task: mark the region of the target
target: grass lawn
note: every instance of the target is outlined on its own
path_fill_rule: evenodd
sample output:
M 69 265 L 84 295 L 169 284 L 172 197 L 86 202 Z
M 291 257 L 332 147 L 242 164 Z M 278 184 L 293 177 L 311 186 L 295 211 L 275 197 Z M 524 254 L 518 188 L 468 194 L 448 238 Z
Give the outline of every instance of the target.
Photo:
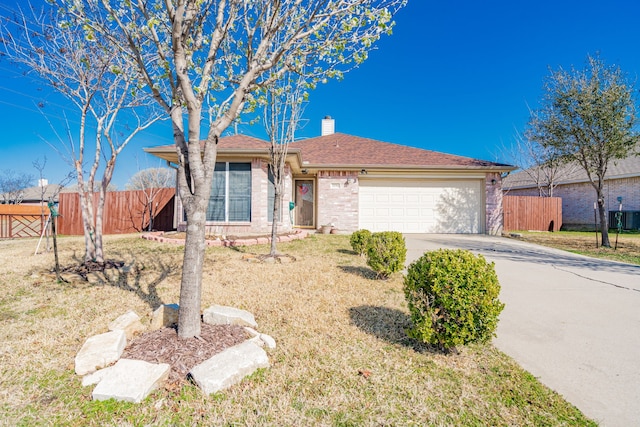
M 152 242 L 130 236 L 109 236 L 105 244 L 107 258 L 126 261 L 130 272 L 101 283 L 58 283 L 42 271 L 53 266 L 53 254 L 33 255 L 37 240 L 0 241 L 0 276 L 2 280 L 0 302 L 1 337 L 0 342 L 0 425 L 39 425 L 225 425 L 358 426 L 363 425 L 546 426 L 595 425 L 579 411 L 518 366 L 515 362 L 490 345 L 463 347 L 457 355 L 442 355 L 405 337 L 409 320 L 399 273 L 387 281 L 377 281 L 363 260 L 350 250 L 348 236 L 314 235 L 304 240 L 279 245 L 279 250 L 298 258 L 292 264 L 257 264 L 241 260 L 244 252 L 267 253 L 268 247 L 207 248 L 203 290 L 203 309 L 214 303 L 242 308 L 254 312 L 260 331 L 275 337 L 278 347 L 268 352 L 272 365 L 224 392 L 207 397 L 189 383 L 178 390 L 160 389 L 139 405 L 112 401 L 98 402 L 91 400 L 92 387 L 83 388 L 74 372 L 74 356 L 86 338 L 105 331 L 108 323 L 131 308 L 148 323 L 152 309 L 163 303 L 178 303 L 182 247 Z M 59 238 L 62 265 L 72 264 L 83 254 L 82 237 Z M 358 371 L 370 371 L 366 377 Z
M 640 265 L 640 233 L 626 232 L 621 233 L 618 237 L 617 249 L 615 248 L 616 238 L 615 230 L 609 233 L 611 248 L 600 247 L 601 236 L 598 232 L 598 248 L 596 248 L 596 237 L 595 232 L 559 231 L 561 232 L 519 232 L 525 241 L 551 247 L 598 258 L 613 260 Z

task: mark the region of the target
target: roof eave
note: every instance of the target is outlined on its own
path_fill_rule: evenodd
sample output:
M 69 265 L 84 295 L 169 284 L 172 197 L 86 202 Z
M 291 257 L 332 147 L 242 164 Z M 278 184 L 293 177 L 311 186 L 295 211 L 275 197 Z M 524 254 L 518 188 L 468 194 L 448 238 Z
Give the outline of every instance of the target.
M 348 165 L 342 164 L 321 164 L 303 163 L 303 168 L 311 170 L 338 170 L 361 171 L 362 169 L 384 171 L 392 171 L 397 170 L 406 172 L 435 171 L 433 172 L 454 171 L 472 171 L 495 172 L 510 172 L 518 168 L 517 167 L 506 165 L 475 166 L 469 165 L 426 165 L 422 166 L 418 165 L 391 165 L 369 164 Z
M 233 156 L 269 159 L 269 147 L 265 147 L 264 149 L 250 148 L 218 148 L 217 154 L 221 157 L 229 157 Z M 164 160 L 175 164 L 178 162 L 177 153 L 173 147 L 152 147 L 142 149 L 146 152 Z M 301 169 L 302 161 L 300 148 L 293 148 L 289 147 L 287 153 L 287 158 L 295 172 L 297 172 Z

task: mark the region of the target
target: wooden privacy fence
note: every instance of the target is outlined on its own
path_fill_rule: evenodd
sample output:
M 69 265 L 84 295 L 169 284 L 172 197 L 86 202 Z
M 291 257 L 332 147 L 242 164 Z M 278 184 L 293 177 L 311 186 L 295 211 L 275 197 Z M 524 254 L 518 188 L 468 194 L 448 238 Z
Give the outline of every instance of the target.
M 513 196 L 503 196 L 503 203 L 504 225 L 504 231 L 525 230 L 548 231 L 559 231 L 562 225 L 562 199 L 558 197 Z
M 152 230 L 169 231 L 174 229 L 174 210 L 175 188 L 163 188 L 161 189 L 111 192 L 106 193 L 105 206 L 103 216 L 103 234 L 116 234 L 133 233 L 147 230 L 152 218 Z M 57 232 L 64 235 L 84 235 L 79 194 L 75 193 L 60 193 L 59 198 L 59 218 Z M 94 216 L 100 193 L 93 193 Z
M 49 214 L 49 208 L 37 205 L 0 205 L 0 238 L 10 238 L 39 237 L 45 225 Z

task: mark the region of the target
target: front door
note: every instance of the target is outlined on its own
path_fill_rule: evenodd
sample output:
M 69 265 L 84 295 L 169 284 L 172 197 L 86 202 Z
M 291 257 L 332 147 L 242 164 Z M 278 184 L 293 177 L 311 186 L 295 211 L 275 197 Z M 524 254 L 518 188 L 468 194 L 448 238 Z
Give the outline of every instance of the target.
M 315 218 L 314 193 L 314 180 L 304 179 L 306 180 L 295 180 L 295 226 L 302 227 L 308 227 L 313 228 L 315 225 L 314 216 Z

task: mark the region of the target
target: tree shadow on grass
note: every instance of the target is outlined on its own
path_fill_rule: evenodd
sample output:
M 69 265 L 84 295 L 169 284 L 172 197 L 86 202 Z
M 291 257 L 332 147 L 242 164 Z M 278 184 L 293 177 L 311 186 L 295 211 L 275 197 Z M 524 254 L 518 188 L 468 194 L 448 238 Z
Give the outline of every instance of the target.
M 347 273 L 358 275 L 367 279 L 376 279 L 377 277 L 376 273 L 372 269 L 364 267 L 358 266 L 347 266 L 343 265 L 338 267 Z
M 338 249 L 337 252 L 342 254 L 353 255 L 358 255 L 355 251 L 346 249 Z
M 374 336 L 379 339 L 395 344 L 399 344 L 421 353 L 441 353 L 437 348 L 420 342 L 408 336 L 406 331 L 412 324 L 409 316 L 405 313 L 399 310 L 381 306 L 362 305 L 364 306 L 352 307 L 349 310 L 350 319 L 353 324 L 365 332 Z
M 91 271 L 84 275 L 78 275 L 94 286 L 112 286 L 130 292 L 154 309 L 164 304 L 157 290 L 158 286 L 170 276 L 178 273 L 182 270 L 179 265 L 175 263 L 165 263 L 161 259 L 151 258 L 139 260 L 134 253 L 130 253 L 128 258 L 132 260 L 126 263 L 110 261 L 106 263 L 109 267 L 102 270 Z M 81 266 L 84 261 L 74 256 L 74 258 Z

